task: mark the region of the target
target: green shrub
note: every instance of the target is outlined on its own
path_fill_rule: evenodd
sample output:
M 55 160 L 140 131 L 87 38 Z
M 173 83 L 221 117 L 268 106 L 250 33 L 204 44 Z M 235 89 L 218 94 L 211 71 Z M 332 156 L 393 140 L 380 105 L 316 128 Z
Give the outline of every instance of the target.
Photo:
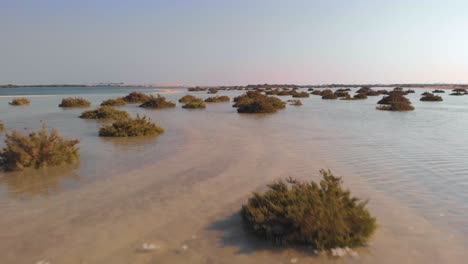
M 127 105 L 127 102 L 122 98 L 117 98 L 115 99 L 110 99 L 106 100 L 101 103 L 101 106 L 123 106 Z
M 143 103 L 150 99 L 151 98 L 147 95 L 143 93 L 139 92 L 132 92 L 127 95 L 128 96 L 123 97 L 123 101 L 124 100 L 128 103 Z
M 368 99 L 367 94 L 363 93 L 360 93 L 356 94 L 352 97 L 348 95 L 347 97 L 343 98 L 340 99 L 343 100 L 359 100 Z
M 151 95 L 148 100 L 147 100 L 142 104 L 138 107 L 147 108 L 158 109 L 171 108 L 175 107 L 175 103 L 168 101 L 166 101 L 166 98 L 158 94 L 157 97 L 155 97 Z
M 69 97 L 71 98 L 66 98 L 62 99 L 62 101 L 60 105 L 59 103 L 59 107 L 88 107 L 92 104 L 89 101 L 83 98 L 77 98 L 79 97 L 73 98 Z
M 218 93 L 218 89 L 214 88 L 210 88 L 209 90 L 208 88 L 208 94 L 214 94 Z
M 0 153 L 0 164 L 3 169 L 8 171 L 15 170 L 21 170 L 28 167 L 35 168 L 42 168 L 52 166 L 56 166 L 76 163 L 79 159 L 79 151 L 76 145 L 80 142 L 77 140 L 67 140 L 61 137 L 55 129 L 48 133 L 44 125 L 39 132 L 32 132 L 28 135 L 23 135 L 15 130 L 11 133 L 6 135 L 5 144 L 6 145 Z
M 322 91 L 320 90 L 314 90 L 314 91 L 310 93 L 313 95 L 321 95 Z
M 0 121 L 0 132 L 3 132 L 5 128 L 3 123 L 4 122 Z
M 292 95 L 293 91 L 286 90 L 283 90 L 279 91 L 275 94 L 278 96 L 287 96 Z
M 238 107 L 237 111 L 240 113 L 273 113 L 280 109 L 285 109 L 285 102 L 275 97 L 267 96 L 255 91 L 249 91 L 245 94 L 234 98 L 235 105 L 234 103 L 233 107 Z
M 198 87 L 192 87 L 188 88 L 188 91 L 193 91 L 191 92 L 200 91 L 206 91 L 207 89 L 206 87 L 202 87 L 196 86 Z
M 80 118 L 87 119 L 111 119 L 116 120 L 128 118 L 130 117 L 128 113 L 125 111 L 118 110 L 108 106 L 104 106 L 97 109 L 83 112 L 80 116 Z
M 30 100 L 26 98 L 16 98 L 14 99 L 10 102 L 9 103 L 10 105 L 17 106 L 28 105 L 30 104 Z
M 399 103 L 403 103 L 410 104 L 410 100 L 408 99 L 403 95 L 398 92 L 389 92 L 387 96 L 385 96 L 380 100 L 376 103 L 381 104 L 386 104 Z
M 445 91 L 443 90 L 436 90 L 438 89 L 435 90 L 431 93 L 445 93 Z
M 186 95 L 181 98 L 179 100 L 180 103 L 187 103 L 194 100 L 198 100 L 201 99 L 194 96 L 190 95 Z
M 422 98 L 421 96 L 420 101 L 443 101 L 443 98 L 440 96 L 435 95 L 430 93 L 425 94 Z
M 350 96 L 348 92 L 344 91 L 335 91 L 334 94 L 336 96 L 339 98 L 345 97 L 349 97 Z
M 288 102 L 291 104 L 289 105 L 300 106 L 302 105 L 302 102 L 301 101 L 296 99 L 297 100 L 289 100 L 286 102 Z
M 333 93 L 324 93 L 326 94 L 322 95 L 322 99 L 326 99 L 328 100 L 333 99 L 337 99 L 338 97 Z
M 291 93 L 292 97 L 297 98 L 308 98 L 310 96 L 309 93 L 305 92 L 298 92 L 294 91 Z
M 205 102 L 210 102 L 208 103 L 215 102 L 229 102 L 230 100 L 231 99 L 227 96 L 217 96 L 213 97 L 210 97 L 206 99 L 205 98 Z
M 301 244 L 310 245 L 317 249 L 328 249 L 338 247 L 354 247 L 364 245 L 376 229 L 376 219 L 372 217 L 366 208 L 366 202 L 352 196 L 350 192 L 342 188 L 342 179 L 334 176 L 330 171 L 320 170 L 323 179 L 318 184 L 314 182 L 299 182 L 291 178 L 286 181 L 279 181 L 268 186 L 268 190 L 264 194 L 254 193 L 248 200 L 247 204 L 242 206 L 241 213 L 244 222 L 248 230 L 259 237 L 278 244 Z
M 164 130 L 148 120 L 145 116 L 143 117 L 138 116 L 134 119 L 123 119 L 115 121 L 112 125 L 106 125 L 100 128 L 99 132 L 99 136 L 106 137 L 128 137 L 141 136 L 158 135 L 164 132 Z
M 197 99 L 190 101 L 184 104 L 182 107 L 188 109 L 202 109 L 206 108 L 206 106 L 205 102 L 201 99 L 197 98 Z

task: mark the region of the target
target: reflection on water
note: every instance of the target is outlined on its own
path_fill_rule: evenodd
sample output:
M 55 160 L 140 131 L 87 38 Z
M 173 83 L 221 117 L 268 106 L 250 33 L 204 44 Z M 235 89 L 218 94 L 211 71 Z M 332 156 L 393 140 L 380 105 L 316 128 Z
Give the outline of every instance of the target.
M 71 166 L 66 166 L 51 168 L 45 168 L 36 170 L 28 169 L 23 171 L 5 172 L 0 179 L 0 185 L 6 187 L 9 194 L 13 197 L 21 198 L 38 196 L 43 195 L 47 196 L 56 193 L 61 190 L 62 187 L 68 184 L 77 184 L 72 181 L 78 181 L 81 177 L 75 173 L 78 164 Z

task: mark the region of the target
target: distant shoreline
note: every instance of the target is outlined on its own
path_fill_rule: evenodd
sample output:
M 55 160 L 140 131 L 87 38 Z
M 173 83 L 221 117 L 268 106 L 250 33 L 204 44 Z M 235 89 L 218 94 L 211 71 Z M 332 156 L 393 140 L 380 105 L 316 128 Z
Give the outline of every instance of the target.
M 415 88 L 445 89 L 462 88 L 460 87 L 467 88 L 468 84 L 331 84 L 309 85 L 280 84 L 279 84 L 267 84 L 270 86 L 280 86 L 304 88 L 330 88 L 351 87 L 349 88 L 358 87 L 392 87 Z M 39 85 L 18 85 L 8 84 L 6 85 L 0 85 L 0 89 L 17 88 L 39 88 L 62 87 L 84 87 L 88 88 L 99 87 L 106 87 L 113 88 L 117 87 L 144 88 L 169 88 L 173 89 L 184 88 L 190 87 L 191 86 L 179 85 L 156 86 L 150 85 L 127 85 L 123 84 L 115 85 L 109 85 L 103 84 L 99 85 L 73 84 L 61 84 Z M 262 86 L 262 84 L 258 84 L 256 85 L 226 86 L 222 85 L 202 86 L 200 87 L 241 87 L 258 86 Z

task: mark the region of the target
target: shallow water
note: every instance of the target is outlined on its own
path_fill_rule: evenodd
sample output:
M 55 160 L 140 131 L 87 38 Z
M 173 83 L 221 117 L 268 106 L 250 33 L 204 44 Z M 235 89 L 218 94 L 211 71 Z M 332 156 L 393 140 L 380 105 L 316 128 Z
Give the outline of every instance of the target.
M 80 139 L 81 162 L 76 166 L 39 172 L 7 173 L 0 174 L 0 255 L 4 263 L 34 263 L 42 259 L 57 263 L 282 263 L 296 257 L 303 263 L 334 262 L 326 257 L 314 257 L 306 250 L 296 249 L 278 250 L 249 237 L 238 228 L 240 221 L 235 213 L 251 191 L 260 190 L 272 180 L 288 176 L 317 179 L 319 168 L 329 168 L 344 178 L 345 184 L 361 197 L 370 200 L 370 209 L 378 218 L 380 227 L 368 248 L 360 249 L 359 259 L 345 259 L 344 262 L 383 263 L 461 263 L 466 257 L 468 234 L 468 166 L 467 162 L 468 141 L 463 132 L 468 126 L 468 96 L 459 97 L 444 95 L 444 102 L 422 102 L 418 100 L 422 89 L 408 96 L 417 110 L 411 112 L 397 113 L 374 110 L 380 96 L 358 101 L 321 100 L 318 96 L 302 99 L 303 107 L 289 106 L 284 110 L 272 115 L 240 115 L 227 103 L 209 104 L 206 110 L 188 110 L 180 108 L 161 110 L 143 110 L 134 105 L 120 107 L 134 115 L 145 114 L 167 131 L 163 135 L 153 138 L 121 139 L 104 139 L 96 136 L 101 123 L 76 118 L 84 109 L 65 110 L 57 107 L 62 97 L 78 95 L 91 100 L 95 107 L 103 100 L 128 94 L 132 88 L 105 88 L 95 90 L 88 88 L 46 88 L 0 89 L 0 96 L 21 95 L 32 96 L 30 106 L 16 107 L 8 106 L 9 97 L 0 98 L 1 119 L 8 129 L 39 128 L 41 119 L 67 137 Z M 162 246 L 154 252 L 142 253 L 135 249 L 144 242 L 151 242 Z M 164 95 L 171 101 L 177 101 L 186 91 L 181 89 L 181 93 Z M 241 94 L 235 90 L 220 93 L 232 96 Z M 156 93 L 161 90 L 140 88 L 147 93 Z M 191 94 L 208 97 L 204 91 Z

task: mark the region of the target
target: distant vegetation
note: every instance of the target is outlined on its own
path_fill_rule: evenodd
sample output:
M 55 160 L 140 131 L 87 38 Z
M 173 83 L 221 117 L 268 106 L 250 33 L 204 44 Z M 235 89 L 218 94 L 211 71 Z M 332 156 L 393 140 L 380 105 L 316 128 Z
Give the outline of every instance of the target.
M 3 123 L 4 122 L 0 121 L 0 132 L 3 132 L 5 128 Z
M 202 98 L 196 98 L 194 99 L 189 101 L 185 103 L 182 107 L 188 109 L 202 109 L 206 108 L 206 105 Z
M 218 93 L 218 89 L 214 88 L 210 88 L 209 90 L 208 88 L 208 94 L 214 94 Z
M 321 93 L 322 99 L 337 99 L 338 97 L 334 94 L 332 90 L 326 89 L 328 90 L 323 90 Z
M 138 116 L 134 119 L 131 118 L 118 120 L 112 124 L 103 126 L 99 131 L 99 136 L 106 137 L 128 137 L 141 136 L 158 135 L 164 132 L 164 130 L 153 123 L 147 118 Z
M 437 89 L 432 92 L 434 93 L 445 93 L 445 91 L 443 90 L 437 90 Z
M 408 99 L 398 91 L 395 92 L 391 92 L 386 96 L 381 99 L 381 100 L 377 103 L 383 105 L 376 108 L 379 110 L 396 111 L 409 111 L 414 110 L 414 108 L 411 104 L 410 100 Z
M 209 88 L 205 87 L 201 87 L 197 86 L 198 87 L 194 87 L 188 88 L 188 91 L 194 92 L 197 91 L 205 91 Z
M 309 97 L 309 93 L 305 92 L 298 92 L 294 91 L 291 93 L 292 97 L 297 98 L 307 98 Z
M 235 104 L 232 106 L 236 107 L 239 113 L 273 113 L 280 109 L 285 108 L 285 102 L 275 97 L 264 95 L 259 92 L 252 91 L 248 91 L 248 92 L 240 96 L 234 98 Z
M 366 208 L 366 202 L 352 196 L 350 192 L 342 188 L 342 179 L 334 176 L 330 171 L 321 170 L 322 179 L 319 184 L 313 182 L 300 182 L 291 178 L 286 181 L 279 181 L 268 186 L 268 190 L 264 193 L 254 193 L 241 210 L 243 220 L 249 231 L 261 238 L 281 245 L 296 244 L 305 244 L 317 249 L 329 249 L 337 247 L 353 247 L 365 245 L 377 227 L 376 220 Z
M 222 102 L 229 102 L 230 100 L 231 99 L 227 96 L 216 96 L 214 97 L 210 97 L 206 99 L 205 98 L 205 102 L 211 103 Z
M 101 103 L 101 106 L 123 106 L 127 105 L 127 102 L 122 98 L 117 98 L 115 99 L 110 99 L 106 100 Z
M 140 105 L 140 107 L 145 108 L 157 109 L 172 108 L 176 106 L 175 103 L 168 101 L 166 101 L 166 98 L 158 94 L 157 97 L 151 95 L 144 103 Z
M 420 101 L 443 101 L 443 98 L 440 96 L 429 93 L 426 94 L 420 98 Z
M 124 100 L 128 103 L 143 103 L 150 99 L 151 98 L 147 95 L 143 93 L 139 92 L 132 92 L 127 95 L 128 96 L 123 97 L 123 101 Z
M 79 142 L 78 140 L 67 140 L 60 136 L 56 130 L 52 130 L 49 134 L 44 125 L 41 130 L 37 132 L 32 132 L 28 135 L 23 135 L 15 130 L 9 134 L 6 135 L 5 144 L 6 145 L 0 153 L 0 164 L 3 169 L 8 171 L 15 170 L 22 170 L 26 168 L 41 168 L 76 163 L 79 159 L 79 152 L 76 146 Z
M 91 105 L 90 101 L 87 100 L 83 98 L 75 97 L 77 98 L 73 98 L 69 97 L 71 98 L 66 98 L 62 99 L 62 101 L 59 105 L 59 107 L 88 107 Z
M 356 94 L 352 97 L 348 95 L 347 97 L 341 98 L 341 100 L 359 100 L 368 99 L 367 94 L 363 93 L 359 93 L 357 94 Z
M 457 89 L 453 89 L 451 94 L 449 95 L 459 96 L 464 95 L 468 93 L 466 90 L 467 89 L 458 88 Z
M 30 104 L 30 100 L 26 98 L 16 98 L 12 100 L 9 104 L 15 106 L 19 106 L 28 105 Z
M 300 106 L 302 105 L 302 102 L 299 100 L 297 99 L 294 99 L 286 101 L 291 104 L 289 105 Z
M 83 112 L 80 116 L 80 118 L 87 119 L 111 119 L 116 120 L 128 118 L 130 117 L 128 113 L 125 111 L 118 110 L 108 106 L 104 106 L 97 109 Z
M 191 95 L 186 95 L 181 98 L 179 100 L 180 103 L 187 103 L 194 100 L 198 100 L 200 99 L 196 97 Z

